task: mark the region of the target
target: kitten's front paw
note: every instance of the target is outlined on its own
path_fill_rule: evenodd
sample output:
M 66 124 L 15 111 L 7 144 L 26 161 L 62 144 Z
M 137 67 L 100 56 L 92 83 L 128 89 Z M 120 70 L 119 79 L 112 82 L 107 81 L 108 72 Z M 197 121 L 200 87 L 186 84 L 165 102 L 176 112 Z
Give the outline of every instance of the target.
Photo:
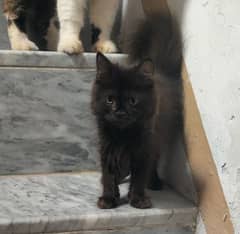
M 61 38 L 58 45 L 58 51 L 63 52 L 70 54 L 78 54 L 84 52 L 84 49 L 82 43 L 78 38 L 74 37 L 63 37 L 65 38 Z
M 151 208 L 152 206 L 152 204 L 150 198 L 145 196 L 143 197 L 137 196 L 133 196 L 130 201 L 130 205 L 136 208 L 143 209 Z
M 118 200 L 116 198 L 112 197 L 99 197 L 97 204 L 100 209 L 107 209 L 116 208 L 118 205 Z
M 20 50 L 35 51 L 40 49 L 35 45 L 36 44 L 26 38 L 18 38 L 11 41 L 11 46 L 12 50 Z
M 115 44 L 110 40 L 100 40 L 98 41 L 97 41 L 93 47 L 93 50 L 97 52 L 106 53 L 113 53 L 117 52 L 117 48 Z

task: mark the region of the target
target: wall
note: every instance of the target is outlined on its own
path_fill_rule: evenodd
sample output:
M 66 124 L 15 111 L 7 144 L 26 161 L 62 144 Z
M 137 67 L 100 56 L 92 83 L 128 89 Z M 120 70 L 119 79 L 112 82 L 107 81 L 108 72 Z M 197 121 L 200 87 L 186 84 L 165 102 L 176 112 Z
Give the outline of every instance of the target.
M 240 71 L 239 67 L 240 63 L 240 18 L 239 14 L 240 4 L 240 0 L 203 0 L 199 1 L 189 0 L 184 1 L 172 0 L 168 0 L 171 9 L 178 17 L 179 21 L 182 25 L 185 45 L 185 59 L 190 79 L 192 83 L 201 115 L 202 120 L 222 185 L 227 202 L 229 206 L 236 234 L 240 234 L 240 150 L 239 146 L 240 136 Z

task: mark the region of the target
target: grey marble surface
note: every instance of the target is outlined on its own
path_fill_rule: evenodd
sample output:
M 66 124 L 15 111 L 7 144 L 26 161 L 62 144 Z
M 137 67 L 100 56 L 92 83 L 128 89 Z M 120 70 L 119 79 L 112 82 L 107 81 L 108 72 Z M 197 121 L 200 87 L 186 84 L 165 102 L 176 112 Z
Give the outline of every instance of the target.
M 90 111 L 90 94 L 91 84 L 95 76 L 95 65 L 96 55 L 92 53 L 76 56 L 69 56 L 65 54 L 50 52 L 24 52 L 0 51 L 0 58 L 0 161 L 0 175 L 13 174 L 38 173 L 75 171 L 98 169 L 98 164 L 96 126 Z M 126 55 L 109 55 L 110 60 L 117 62 L 124 63 Z M 20 68 L 12 67 L 14 64 L 19 67 L 24 66 Z M 70 64 L 72 61 L 72 70 Z M 76 69 L 77 66 L 82 69 Z
M 0 174 L 39 173 L 70 171 L 76 171 L 96 169 L 98 166 L 98 161 L 95 122 L 90 111 L 90 91 L 91 83 L 95 76 L 95 70 L 68 70 L 62 69 L 58 70 L 12 69 L 0 69 L 0 162 Z
M 96 69 L 96 53 L 85 53 L 81 55 L 70 55 L 63 53 L 58 52 L 28 51 L 18 51 L 4 50 L 0 50 L 0 67 L 31 67 L 44 68 L 48 67 L 55 68 L 73 68 Z M 127 56 L 123 54 L 107 54 L 106 56 L 114 62 L 122 63 L 126 62 Z
M 0 233 L 9 234 L 52 233 L 76 231 L 116 230 L 125 229 L 127 234 L 127 228 L 156 228 L 156 230 L 165 228 L 179 228 L 186 231 L 185 233 L 189 233 L 194 224 L 194 218 L 197 211 L 191 203 L 169 190 L 150 193 L 153 203 L 153 209 L 140 210 L 130 207 L 127 203 L 115 209 L 107 210 L 101 210 L 96 207 L 96 201 L 101 192 L 100 183 L 100 175 L 96 172 L 87 172 L 89 173 L 31 176 L 6 176 L 0 177 Z M 124 183 L 121 187 L 121 196 L 126 195 L 128 185 Z M 153 229 L 151 233 L 156 233 Z
M 151 227 L 145 228 L 142 227 L 138 228 L 131 228 L 111 230 L 98 231 L 100 230 L 94 231 L 87 231 L 60 233 L 61 234 L 193 234 L 196 233 L 192 230 L 188 228 L 181 228 L 183 227 L 173 228 L 169 227 L 165 228 L 159 227 L 161 228 L 155 227 Z

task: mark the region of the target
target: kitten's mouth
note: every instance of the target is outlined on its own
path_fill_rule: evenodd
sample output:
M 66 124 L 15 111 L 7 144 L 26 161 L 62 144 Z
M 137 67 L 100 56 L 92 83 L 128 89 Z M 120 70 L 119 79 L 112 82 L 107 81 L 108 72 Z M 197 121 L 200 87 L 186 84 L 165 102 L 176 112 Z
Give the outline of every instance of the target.
M 131 124 L 131 122 L 121 121 L 118 121 L 111 123 L 116 127 L 123 129 L 129 127 Z
M 115 127 L 122 129 L 127 128 L 136 122 L 135 121 L 134 119 L 129 119 L 128 117 L 120 118 L 115 118 L 110 116 L 106 118 L 109 123 Z

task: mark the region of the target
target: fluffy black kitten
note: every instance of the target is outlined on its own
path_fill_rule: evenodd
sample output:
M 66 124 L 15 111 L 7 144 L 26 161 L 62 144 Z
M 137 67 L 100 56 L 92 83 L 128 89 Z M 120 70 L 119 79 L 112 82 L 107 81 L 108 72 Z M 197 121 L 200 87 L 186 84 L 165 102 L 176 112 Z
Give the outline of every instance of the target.
M 118 186 L 124 177 L 130 174 L 130 185 L 128 197 L 131 205 L 137 208 L 147 208 L 151 207 L 151 201 L 145 194 L 145 190 L 146 186 L 153 188 L 160 187 L 160 181 L 157 177 L 156 168 L 157 162 L 164 163 L 164 157 L 168 152 L 182 128 L 183 119 L 182 116 L 182 85 L 181 75 L 182 53 L 181 38 L 174 20 L 168 16 L 154 16 L 139 25 L 137 32 L 132 37 L 129 44 L 130 63 L 128 67 L 123 67 L 116 64 L 112 64 L 105 56 L 99 53 L 97 55 L 97 74 L 92 93 L 92 108 L 97 121 L 100 145 L 100 149 L 102 172 L 103 193 L 98 202 L 99 208 L 113 208 L 117 206 L 120 198 L 119 190 Z

